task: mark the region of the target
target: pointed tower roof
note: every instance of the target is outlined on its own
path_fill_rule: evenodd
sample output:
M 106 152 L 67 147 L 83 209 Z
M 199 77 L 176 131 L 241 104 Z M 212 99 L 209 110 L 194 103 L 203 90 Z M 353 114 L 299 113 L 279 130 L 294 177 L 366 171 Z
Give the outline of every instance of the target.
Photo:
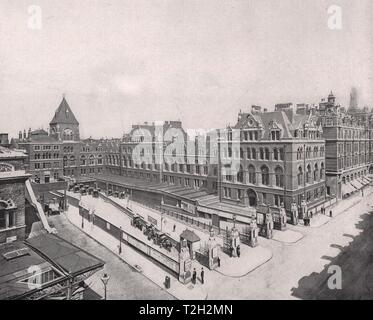
M 59 106 L 56 111 L 54 116 L 51 122 L 50 121 L 50 125 L 55 124 L 61 123 L 66 124 L 70 124 L 79 125 L 79 123 L 75 117 L 71 109 L 64 96 Z

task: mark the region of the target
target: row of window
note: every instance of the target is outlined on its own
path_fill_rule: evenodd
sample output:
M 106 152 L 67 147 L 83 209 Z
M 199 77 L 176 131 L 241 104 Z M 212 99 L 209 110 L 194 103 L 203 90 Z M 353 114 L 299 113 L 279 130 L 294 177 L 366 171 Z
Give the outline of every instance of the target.
M 35 160 L 42 159 L 50 159 L 55 158 L 53 159 L 59 158 L 59 153 L 45 153 L 39 154 L 41 153 L 36 153 L 34 154 L 34 158 Z
M 313 147 L 313 148 L 309 146 L 305 148 L 305 153 L 302 146 L 297 149 L 297 160 L 306 159 L 308 159 L 320 157 L 324 157 L 325 153 L 325 149 L 324 146 L 320 146 L 320 148 L 317 146 Z
M 321 163 L 320 168 L 319 167 L 317 163 L 316 163 L 312 169 L 310 164 L 307 165 L 305 173 L 303 170 L 302 166 L 298 166 L 298 172 L 297 177 L 298 187 L 302 187 L 304 184 L 304 182 L 308 184 L 312 183 L 313 182 L 325 179 L 325 172 L 324 163 Z
M 46 150 L 58 150 L 60 149 L 59 145 L 35 145 L 34 148 L 35 151 Z

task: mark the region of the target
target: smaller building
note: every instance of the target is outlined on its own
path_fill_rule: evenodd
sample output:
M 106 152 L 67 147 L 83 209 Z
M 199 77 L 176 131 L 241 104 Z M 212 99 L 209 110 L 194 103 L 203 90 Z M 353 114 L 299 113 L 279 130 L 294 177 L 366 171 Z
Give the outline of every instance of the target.
M 104 262 L 96 257 L 53 234 L 43 234 L 24 241 L 17 241 L 0 246 L 0 300 L 13 300 L 17 299 L 28 300 L 55 299 L 63 300 L 68 299 L 82 299 L 82 293 L 85 287 L 84 280 L 85 280 L 104 266 Z

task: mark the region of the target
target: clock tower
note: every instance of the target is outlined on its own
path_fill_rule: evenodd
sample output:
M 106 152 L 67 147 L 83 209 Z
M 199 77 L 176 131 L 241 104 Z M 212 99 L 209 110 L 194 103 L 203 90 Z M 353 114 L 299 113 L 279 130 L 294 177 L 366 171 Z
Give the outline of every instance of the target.
M 54 116 L 50 123 L 50 135 L 62 141 L 80 141 L 79 128 L 79 123 L 77 120 L 64 96 L 59 106 L 56 111 Z

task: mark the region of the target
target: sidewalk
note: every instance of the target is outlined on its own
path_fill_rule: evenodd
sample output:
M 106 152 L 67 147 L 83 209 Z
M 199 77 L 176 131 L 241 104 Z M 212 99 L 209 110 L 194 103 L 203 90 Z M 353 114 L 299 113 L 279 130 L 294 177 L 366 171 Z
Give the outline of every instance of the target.
M 373 193 L 373 187 L 369 186 L 365 188 L 364 197 L 362 197 L 360 192 L 353 195 L 346 199 L 342 199 L 337 202 L 329 207 L 325 207 L 325 214 L 318 213 L 314 215 L 310 222 L 310 227 L 304 226 L 303 220 L 300 219 L 298 226 L 301 226 L 303 228 L 317 228 L 326 224 L 332 219 L 345 212 L 367 197 Z M 332 217 L 328 216 L 330 211 L 332 211 Z
M 160 287 L 163 288 L 177 299 L 184 300 L 196 299 L 201 300 L 206 299 L 207 293 L 204 287 L 199 286 L 198 290 L 193 290 L 195 285 L 191 284 L 185 285 L 181 284 L 175 276 L 169 273 L 164 269 L 158 266 L 143 255 L 130 247 L 122 243 L 122 252 L 119 256 L 118 249 L 119 244 L 118 240 L 94 225 L 85 221 L 84 229 L 81 228 L 81 220 L 78 208 L 70 206 L 66 215 L 69 221 L 89 236 L 110 250 L 125 262 L 132 266 L 136 270 L 143 273 L 145 276 Z M 171 278 L 171 285 L 170 289 L 165 289 L 164 285 L 165 277 L 168 276 Z M 201 266 L 194 262 L 197 270 L 200 270 Z M 207 276 L 211 271 L 207 269 L 205 272 Z
M 221 261 L 221 267 L 214 270 L 224 276 L 235 277 L 242 277 L 249 273 L 268 261 L 272 258 L 272 253 L 269 249 L 259 246 L 252 248 L 246 245 L 241 245 L 241 253 L 240 257 L 231 257 L 226 254 L 222 254 Z

